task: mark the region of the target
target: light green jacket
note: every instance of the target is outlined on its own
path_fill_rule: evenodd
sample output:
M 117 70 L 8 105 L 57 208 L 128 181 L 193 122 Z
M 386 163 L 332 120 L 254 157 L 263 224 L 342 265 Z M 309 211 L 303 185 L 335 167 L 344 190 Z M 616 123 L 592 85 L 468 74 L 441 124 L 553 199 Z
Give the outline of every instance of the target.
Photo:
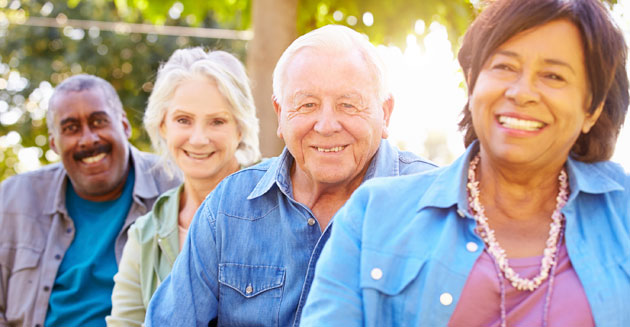
M 128 240 L 125 246 L 119 266 L 119 271 L 114 277 L 115 284 L 112 295 L 112 311 L 110 316 L 106 317 L 107 326 L 142 326 L 147 308 L 151 297 L 159 285 L 168 275 L 179 252 L 178 225 L 179 203 L 180 192 L 183 188 L 183 184 L 162 194 L 156 201 L 151 211 L 138 219 L 128 232 Z

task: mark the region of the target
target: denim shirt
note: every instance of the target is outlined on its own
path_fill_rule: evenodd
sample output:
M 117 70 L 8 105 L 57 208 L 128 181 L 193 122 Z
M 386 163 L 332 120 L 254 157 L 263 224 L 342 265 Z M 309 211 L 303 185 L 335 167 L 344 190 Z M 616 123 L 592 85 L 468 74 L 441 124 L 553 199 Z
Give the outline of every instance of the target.
M 302 318 L 302 326 L 446 326 L 457 304 L 470 271 L 484 248 L 484 243 L 474 232 L 476 223 L 469 213 L 466 188 L 468 167 L 471 157 L 477 150 L 472 145 L 463 156 L 450 166 L 419 175 L 382 179 L 369 182 L 357 189 L 343 208 L 335 216 L 335 227 L 328 243 L 323 250 Z M 582 163 L 569 158 L 566 164 L 571 191 L 569 199 L 562 211 L 566 219 L 565 242 L 571 262 L 584 289 L 597 326 L 630 326 L 630 311 L 627 307 L 630 302 L 630 178 L 619 165 L 610 162 Z M 564 314 L 571 314 L 568 307 Z
M 211 320 L 216 320 L 218 325 L 241 326 L 288 326 L 299 324 L 299 310 L 303 306 L 313 277 L 315 264 L 330 232 L 330 224 L 322 233 L 317 221 L 309 208 L 294 200 L 289 171 L 294 159 L 286 149 L 280 156 L 236 173 L 223 180 L 206 199 L 198 210 L 190 227 L 187 239 L 170 275 L 157 290 L 149 306 L 146 321 L 146 326 L 207 326 Z M 427 162 L 408 152 L 401 152 L 383 140 L 368 168 L 364 180 L 375 177 L 408 174 L 434 168 L 433 164 Z

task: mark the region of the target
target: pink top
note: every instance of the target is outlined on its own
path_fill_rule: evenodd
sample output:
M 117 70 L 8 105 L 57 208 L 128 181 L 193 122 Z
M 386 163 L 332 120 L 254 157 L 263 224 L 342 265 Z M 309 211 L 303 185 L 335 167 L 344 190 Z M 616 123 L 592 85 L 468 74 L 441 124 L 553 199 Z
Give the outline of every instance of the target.
M 449 322 L 449 326 L 500 326 L 500 286 L 494 262 L 487 252 L 483 251 L 469 275 L 458 303 Z M 581 284 L 569 259 L 566 247 L 563 243 L 559 251 L 559 260 L 554 279 L 548 317 L 548 326 L 594 326 L 594 322 L 589 304 Z M 518 291 L 504 278 L 506 294 L 506 307 L 507 326 L 541 326 L 542 322 L 545 299 L 549 284 L 547 279 L 534 291 Z M 539 273 L 542 256 L 533 257 L 509 259 L 509 264 L 520 276 L 530 279 L 534 277 Z

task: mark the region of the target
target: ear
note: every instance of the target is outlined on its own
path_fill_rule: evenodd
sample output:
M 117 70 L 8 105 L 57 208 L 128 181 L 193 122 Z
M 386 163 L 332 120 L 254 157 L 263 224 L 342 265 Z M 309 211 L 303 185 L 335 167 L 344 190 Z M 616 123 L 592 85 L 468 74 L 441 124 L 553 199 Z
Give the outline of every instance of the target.
M 272 101 L 275 113 L 276 113 L 278 122 L 277 135 L 280 139 L 283 139 L 282 131 L 281 126 L 281 106 L 278 101 L 278 99 L 274 96 L 276 95 L 272 95 Z
M 60 153 L 57 148 L 55 141 L 55 137 L 54 137 L 53 133 L 49 132 L 48 135 L 50 148 L 58 155 L 60 154 Z
M 121 121 L 123 126 L 123 130 L 128 140 L 131 137 L 132 129 L 125 112 L 124 113 L 124 109 L 121 116 Z
M 589 114 L 587 114 L 583 123 L 582 128 L 582 133 L 586 134 L 590 132 L 591 128 L 595 125 L 603 110 L 604 102 L 603 100 L 601 104 L 597 107 L 593 113 Z
M 383 121 L 382 138 L 386 139 L 389 135 L 388 127 L 391 115 L 393 111 L 394 105 L 394 100 L 393 95 L 390 94 L 388 98 L 384 101 L 382 105 L 383 115 Z

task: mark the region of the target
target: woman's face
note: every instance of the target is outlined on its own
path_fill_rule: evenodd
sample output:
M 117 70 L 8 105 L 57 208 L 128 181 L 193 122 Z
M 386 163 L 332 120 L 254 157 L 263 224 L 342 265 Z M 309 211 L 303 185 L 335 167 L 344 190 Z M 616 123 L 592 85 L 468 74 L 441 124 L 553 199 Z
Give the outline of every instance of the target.
M 564 163 L 572 146 L 582 132 L 588 132 L 601 112 L 601 107 L 592 116 L 586 112 L 590 102 L 590 92 L 585 67 L 582 43 L 578 28 L 568 20 L 556 20 L 525 31 L 514 36 L 496 49 L 483 66 L 471 95 L 469 105 L 475 131 L 480 141 L 482 158 L 504 164 L 537 167 L 557 167 Z
M 241 138 L 230 104 L 217 88 L 216 82 L 207 78 L 199 77 L 184 81 L 176 89 L 160 129 L 160 133 L 165 140 L 169 151 L 176 164 L 183 172 L 186 180 L 196 179 L 200 180 L 222 178 L 233 172 L 239 166 L 235 157 L 235 153 Z

